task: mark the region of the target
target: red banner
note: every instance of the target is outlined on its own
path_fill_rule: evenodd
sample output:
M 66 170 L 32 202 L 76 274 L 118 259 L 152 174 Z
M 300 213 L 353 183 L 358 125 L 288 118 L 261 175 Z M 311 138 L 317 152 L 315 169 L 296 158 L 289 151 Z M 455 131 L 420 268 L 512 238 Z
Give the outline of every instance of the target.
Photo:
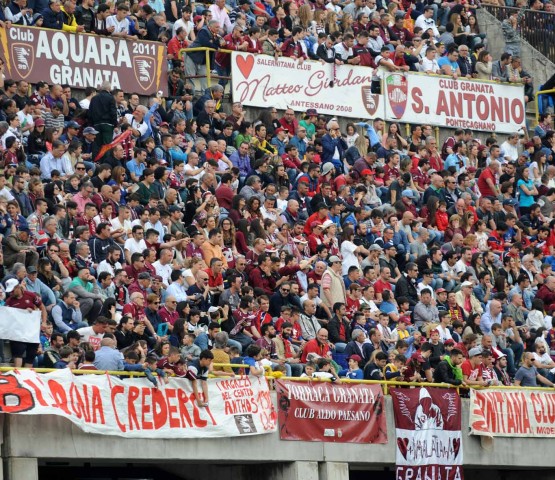
M 351 443 L 387 443 L 387 432 L 383 393 L 380 385 L 312 383 L 277 380 L 276 385 L 278 400 L 278 417 L 281 440 L 288 440 Z
M 463 480 L 463 452 L 461 426 L 461 401 L 456 391 L 437 388 L 399 389 L 391 389 L 394 411 L 397 442 L 396 446 L 397 480 L 404 480 L 434 478 L 444 480 Z

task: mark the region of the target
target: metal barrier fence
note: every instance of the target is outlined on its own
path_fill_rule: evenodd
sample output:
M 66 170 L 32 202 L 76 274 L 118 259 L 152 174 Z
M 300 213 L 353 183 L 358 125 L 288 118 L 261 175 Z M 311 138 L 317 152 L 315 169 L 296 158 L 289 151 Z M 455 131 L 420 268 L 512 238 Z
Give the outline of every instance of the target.
M 520 13 L 521 17 L 517 25 L 517 30 L 520 36 L 551 61 L 555 63 L 555 13 L 527 9 Z M 510 7 L 504 7 L 482 4 L 482 7 L 494 16 L 501 21 L 508 19 L 511 13 L 520 11 L 520 8 Z
M 442 383 L 416 382 L 406 382 L 379 380 L 357 380 L 341 378 L 339 382 L 343 383 L 381 385 L 383 390 L 384 394 L 388 394 L 389 388 L 394 387 L 428 387 L 450 389 L 456 389 L 459 394 L 461 389 L 465 391 L 470 389 L 483 390 L 488 390 L 489 387 L 473 386 L 454 386 L 450 384 Z M 81 370 L 75 369 L 71 372 L 78 375 L 107 375 L 133 377 L 144 377 L 145 373 L 139 372 L 117 371 L 87 370 Z M 279 379 L 283 380 L 314 383 L 325 382 L 331 382 L 330 379 L 318 377 L 292 377 L 280 376 Z M 49 373 L 58 371 L 57 369 L 39 368 L 26 368 L 0 367 L 0 372 L 8 372 L 20 370 L 32 370 L 38 373 Z M 512 390 L 516 391 L 531 390 L 549 391 L 551 389 L 544 387 L 500 386 L 495 386 L 494 389 Z M 244 364 L 232 364 L 214 363 L 214 367 L 248 368 L 251 366 Z M 268 370 L 265 377 L 270 383 L 276 379 Z

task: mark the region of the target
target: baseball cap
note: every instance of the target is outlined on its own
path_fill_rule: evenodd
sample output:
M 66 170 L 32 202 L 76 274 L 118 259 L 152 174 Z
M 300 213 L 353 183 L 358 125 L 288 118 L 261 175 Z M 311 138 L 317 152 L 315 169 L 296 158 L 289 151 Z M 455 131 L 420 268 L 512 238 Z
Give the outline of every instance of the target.
M 160 127 L 169 127 L 169 123 L 167 122 L 161 122 L 159 126 Z
M 37 273 L 37 268 L 33 266 L 30 266 L 26 268 L 26 270 L 28 274 Z
M 214 306 L 211 306 L 210 308 L 209 306 L 208 313 L 213 313 L 219 311 L 219 308 Z
M 505 206 L 509 205 L 513 206 L 513 207 L 517 205 L 518 203 L 516 199 L 507 199 L 503 200 L 503 205 Z
M 469 357 L 473 357 L 475 356 L 482 355 L 482 349 L 479 347 L 475 347 L 473 348 L 468 351 Z
M 301 235 L 299 235 L 293 238 L 294 242 L 299 243 L 308 243 L 308 241 Z
M 436 290 L 436 294 L 440 293 L 447 292 L 447 290 L 443 288 L 440 288 Z
M 411 324 L 410 317 L 408 315 L 404 315 L 399 317 L 398 323 L 403 323 L 407 325 L 409 325 Z
M 461 288 L 469 287 L 473 287 L 473 283 L 469 281 L 465 281 L 461 284 Z
M 330 264 L 337 263 L 341 263 L 341 259 L 337 256 L 335 255 L 333 255 L 329 257 L 328 262 Z
M 396 245 L 395 244 L 391 242 L 388 242 L 384 244 L 384 250 L 391 249 L 389 248 L 393 248 L 397 249 Z
M 383 250 L 380 246 L 376 244 L 372 244 L 369 248 L 368 250 L 371 251 L 381 251 Z
M 363 362 L 362 361 L 362 358 L 358 355 L 354 354 L 349 357 L 349 360 L 351 360 L 351 359 L 359 363 Z
M 322 174 L 325 175 L 329 173 L 334 167 L 332 163 L 330 162 L 326 162 L 322 167 Z
M 8 280 L 7 280 L 5 284 L 5 291 L 6 293 L 10 293 L 13 291 L 15 287 L 19 285 L 19 281 L 17 279 L 13 278 Z
M 78 129 L 80 128 L 80 125 L 78 123 L 74 121 L 69 121 L 67 125 L 67 128 L 71 128 Z
M 279 128 L 275 129 L 274 134 L 277 134 L 283 132 L 287 132 L 287 130 L 281 127 L 277 127 Z
M 444 342 L 444 346 L 453 346 L 455 345 L 455 341 L 451 339 L 449 339 Z
M 375 172 L 369 169 L 365 169 L 361 171 L 361 176 L 372 175 L 375 173 Z
M 307 109 L 306 114 L 307 117 L 318 116 L 317 110 L 315 109 Z
M 405 189 L 407 190 L 403 190 L 401 194 L 402 197 L 405 197 L 413 199 L 415 198 L 415 196 L 414 192 L 410 189 Z
M 335 225 L 333 221 L 328 219 L 321 225 L 324 230 L 325 230 L 331 226 Z
M 45 124 L 45 123 L 44 119 L 40 118 L 39 117 L 36 121 L 35 119 L 34 125 L 37 126 L 44 126 Z
M 97 135 L 99 132 L 95 129 L 92 127 L 87 127 L 83 130 L 83 134 L 92 134 Z

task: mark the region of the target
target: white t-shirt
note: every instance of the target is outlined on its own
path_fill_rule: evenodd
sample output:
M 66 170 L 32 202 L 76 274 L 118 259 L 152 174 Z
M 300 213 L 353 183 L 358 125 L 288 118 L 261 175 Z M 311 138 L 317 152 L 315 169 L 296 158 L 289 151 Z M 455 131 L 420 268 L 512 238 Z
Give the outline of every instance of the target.
M 171 263 L 164 265 L 161 264 L 159 260 L 153 263 L 153 267 L 155 268 L 156 274 L 163 278 L 162 279 L 162 280 L 165 285 L 169 285 L 171 282 L 170 276 L 171 278 L 172 268 Z
M 341 254 L 343 258 L 342 267 L 342 275 L 344 276 L 348 274 L 348 271 L 351 266 L 355 266 L 358 268 L 360 268 L 359 260 L 355 253 L 354 253 L 357 247 L 355 244 L 349 241 L 344 241 L 341 246 Z
M 95 351 L 99 349 L 101 345 L 101 341 L 104 337 L 104 333 L 98 334 L 94 331 L 92 326 L 90 327 L 86 327 L 78 329 L 77 332 L 83 337 L 82 340 L 84 342 L 88 342 L 92 347 Z
M 126 240 L 124 245 L 124 249 L 129 251 L 131 255 L 135 253 L 142 253 L 147 247 L 146 242 L 142 238 L 141 240 L 137 242 L 134 238 L 130 238 Z
M 28 114 L 26 114 L 22 111 L 18 111 L 16 116 L 20 119 L 21 128 L 27 127 L 29 125 L 34 125 L 34 123 L 32 115 Z M 30 130 L 28 130 L 23 133 L 23 137 L 28 137 L 30 134 Z
M 187 22 L 181 18 L 174 23 L 173 30 L 173 36 L 176 36 L 177 29 L 181 27 L 183 27 L 187 33 L 187 37 L 188 37 L 190 33 L 194 28 L 194 24 L 191 20 Z
M 122 21 L 118 21 L 117 16 L 113 15 L 106 19 L 106 27 L 109 28 L 113 26 L 115 28 L 113 33 L 124 33 L 129 34 L 130 22 L 126 16 Z

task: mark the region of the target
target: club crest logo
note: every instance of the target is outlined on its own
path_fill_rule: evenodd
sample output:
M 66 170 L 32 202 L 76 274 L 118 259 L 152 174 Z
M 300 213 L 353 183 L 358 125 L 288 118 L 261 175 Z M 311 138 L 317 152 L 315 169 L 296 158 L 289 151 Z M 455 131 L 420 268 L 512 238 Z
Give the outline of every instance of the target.
M 361 91 L 362 101 L 364 106 L 370 117 L 374 117 L 379 107 L 380 95 L 371 93 L 371 86 L 362 86 Z
M 154 58 L 145 56 L 136 56 L 133 60 L 134 73 L 137 81 L 140 85 L 145 91 L 149 90 L 154 80 L 155 74 L 154 75 L 156 63 Z
M 11 46 L 11 52 L 15 69 L 19 75 L 21 79 L 25 79 L 29 76 L 33 69 L 35 54 L 34 48 L 32 45 L 21 43 L 13 43 Z
M 390 75 L 386 77 L 386 95 L 393 114 L 397 119 L 402 118 L 405 112 L 408 98 L 408 81 L 406 77 L 402 75 Z

